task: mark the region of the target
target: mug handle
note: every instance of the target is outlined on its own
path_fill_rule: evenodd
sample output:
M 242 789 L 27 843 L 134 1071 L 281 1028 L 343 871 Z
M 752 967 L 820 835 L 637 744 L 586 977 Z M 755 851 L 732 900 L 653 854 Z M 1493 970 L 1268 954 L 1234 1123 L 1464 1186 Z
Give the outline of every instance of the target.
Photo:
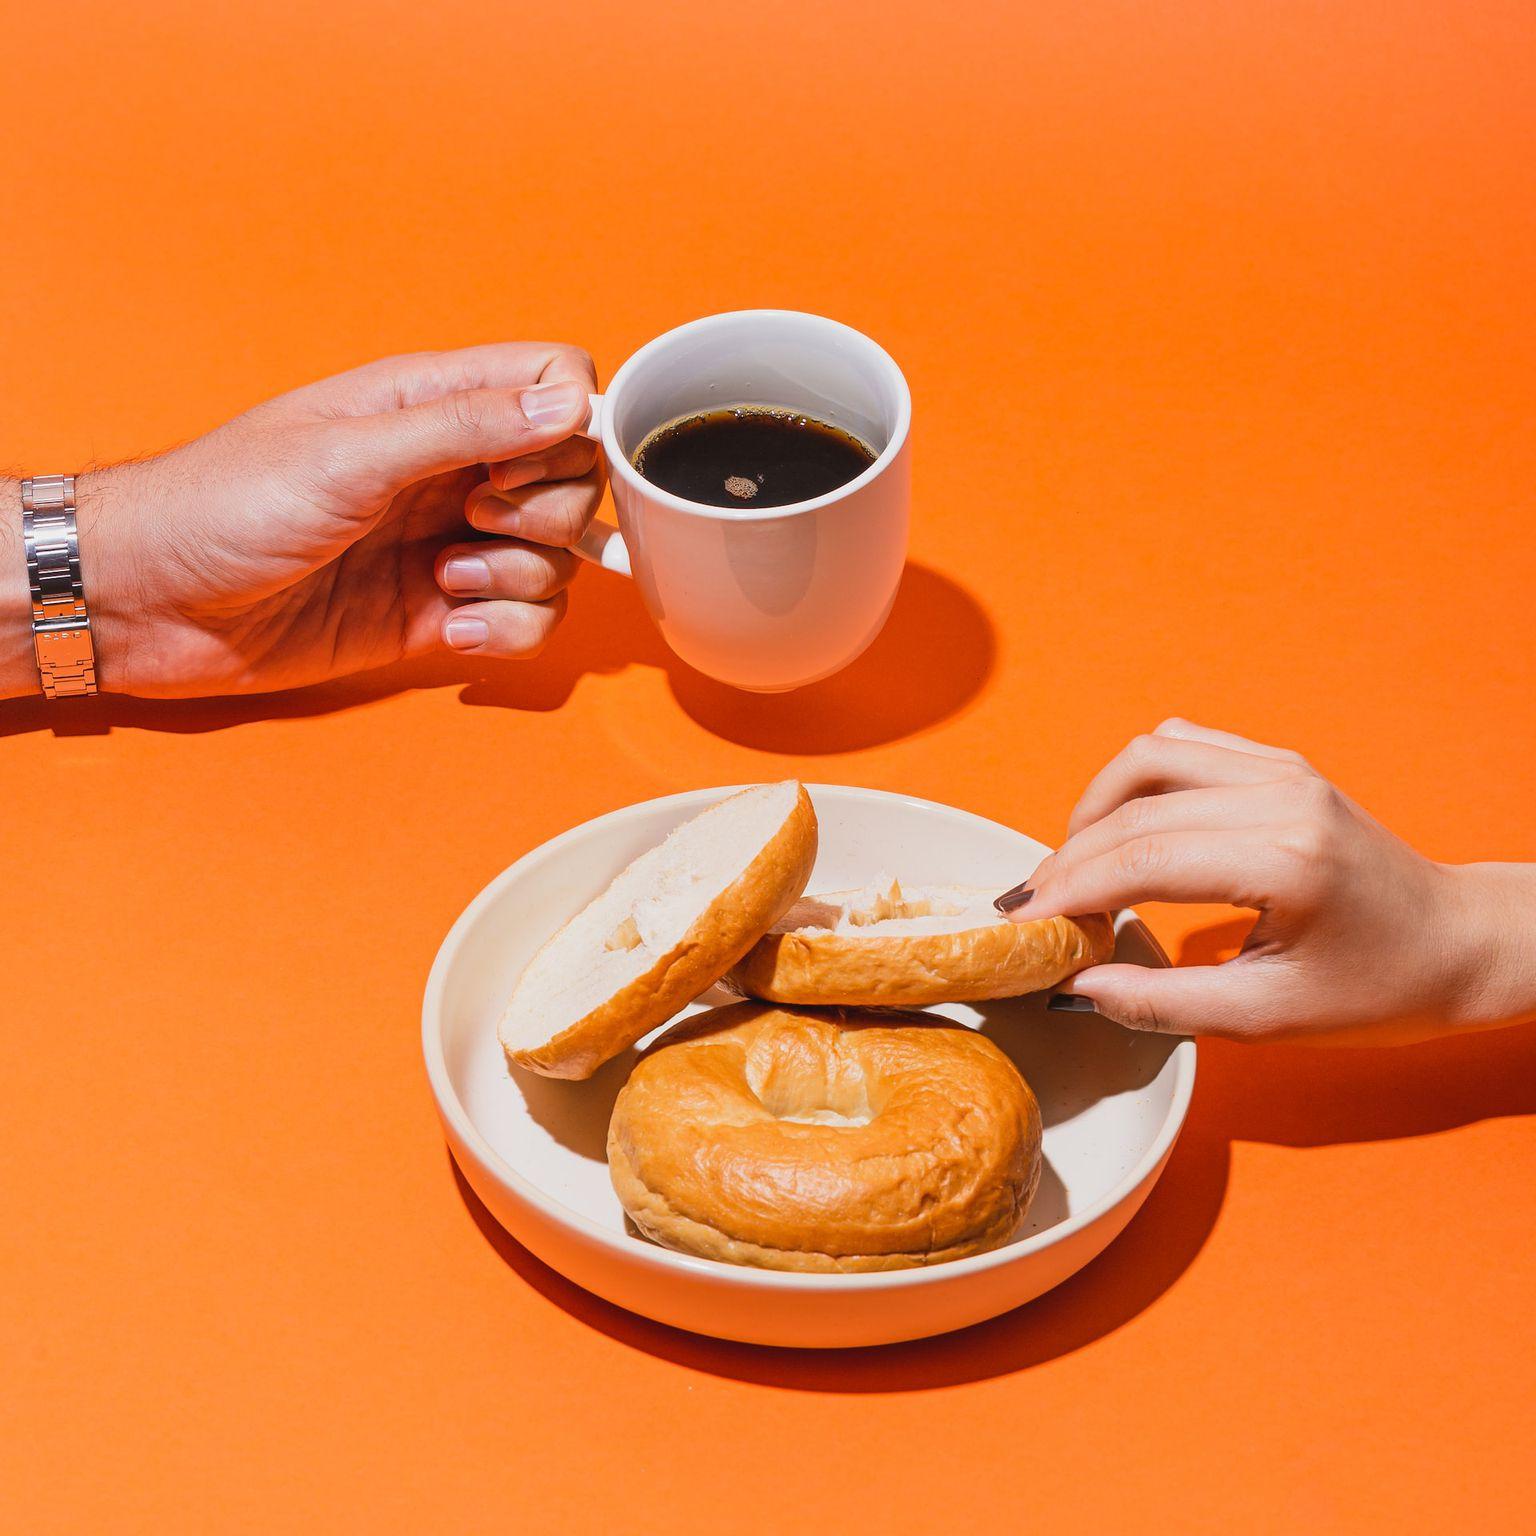
M 573 547 L 574 552 L 582 558 L 607 570 L 629 577 L 633 575 L 630 553 L 619 528 L 610 523 L 594 520 Z M 600 417 L 603 401 L 602 394 L 589 394 L 589 414 L 584 425 L 578 428 L 576 434 L 601 443 Z

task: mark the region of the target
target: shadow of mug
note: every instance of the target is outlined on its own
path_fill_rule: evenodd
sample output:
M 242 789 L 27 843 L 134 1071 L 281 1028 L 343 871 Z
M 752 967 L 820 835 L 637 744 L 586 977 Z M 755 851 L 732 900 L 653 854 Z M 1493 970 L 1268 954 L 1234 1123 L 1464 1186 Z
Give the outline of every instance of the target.
M 719 737 L 759 750 L 792 755 L 814 755 L 850 752 L 910 737 L 953 717 L 981 692 L 995 665 L 995 639 L 989 618 L 966 590 L 947 577 L 925 566 L 908 564 L 887 625 L 865 653 L 834 676 L 788 694 L 747 694 L 725 687 L 681 666 L 668 670 L 673 694 L 687 715 Z

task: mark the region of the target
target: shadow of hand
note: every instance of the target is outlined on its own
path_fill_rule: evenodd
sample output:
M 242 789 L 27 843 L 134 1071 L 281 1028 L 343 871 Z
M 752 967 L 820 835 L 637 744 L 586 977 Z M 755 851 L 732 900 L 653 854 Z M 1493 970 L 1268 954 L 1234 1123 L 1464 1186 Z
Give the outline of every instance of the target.
M 334 713 L 414 689 L 460 686 L 463 703 L 479 707 L 548 713 L 564 705 L 583 675 L 616 673 L 636 664 L 663 670 L 679 706 L 697 723 L 723 739 L 762 750 L 809 755 L 845 752 L 905 738 L 951 717 L 975 697 L 991 674 L 994 652 L 992 625 L 972 597 L 951 579 L 922 565 L 909 565 L 889 621 L 869 650 L 840 674 L 803 689 L 777 695 L 745 693 L 696 674 L 669 651 L 647 615 L 632 581 L 596 571 L 576 591 L 567 620 L 546 654 L 533 662 L 488 664 L 444 655 L 285 693 L 230 698 L 156 701 L 104 696 L 60 712 L 42 699 L 11 701 L 0 709 L 0 735 L 47 729 L 63 734 L 100 734 L 118 725 L 172 732 L 200 732 L 261 719 L 286 719 Z

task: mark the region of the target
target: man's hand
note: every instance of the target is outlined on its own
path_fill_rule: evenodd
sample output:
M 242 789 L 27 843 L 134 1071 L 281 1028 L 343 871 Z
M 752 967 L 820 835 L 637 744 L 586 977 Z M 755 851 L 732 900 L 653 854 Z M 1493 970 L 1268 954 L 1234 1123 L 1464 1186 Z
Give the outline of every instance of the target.
M 526 657 L 538 652 L 560 620 L 578 559 L 570 550 L 596 509 L 603 488 L 594 443 L 571 435 L 585 420 L 596 376 L 585 352 L 555 344 L 514 343 L 386 359 L 284 395 L 165 455 L 84 475 L 77 480 L 82 560 L 103 690 L 166 698 L 293 688 L 447 647 L 481 656 Z M 504 492 L 487 532 L 517 534 L 474 539 L 465 517 L 466 497 L 488 472 Z M 5 572 L 8 614 L 17 572 Z

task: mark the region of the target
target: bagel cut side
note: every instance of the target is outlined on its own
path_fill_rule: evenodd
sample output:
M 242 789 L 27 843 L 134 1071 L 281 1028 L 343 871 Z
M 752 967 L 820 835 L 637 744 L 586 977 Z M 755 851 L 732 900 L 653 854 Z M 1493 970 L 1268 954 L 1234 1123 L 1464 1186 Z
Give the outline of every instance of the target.
M 807 897 L 796 903 L 732 970 L 727 983 L 745 995 L 788 1004 L 915 1007 L 1013 997 L 1054 985 L 1083 968 L 1109 960 L 1114 950 L 1113 926 L 1107 914 L 1014 923 L 995 910 L 992 888 L 942 885 L 905 887 L 893 879 L 859 890 Z
M 669 1018 L 722 977 L 803 893 L 817 852 L 817 822 L 810 798 L 798 781 L 745 789 L 720 801 L 674 830 L 661 844 L 639 857 L 537 952 L 519 979 L 497 1031 L 509 1063 L 544 1075 L 580 1080 Z
M 1014 1235 L 1039 1183 L 1041 1119 L 1033 1094 L 1009 1058 L 985 1036 L 933 1015 L 893 1010 L 792 1010 L 748 1001 L 712 1011 L 672 1029 L 641 1057 L 615 1103 L 606 1147 L 613 1187 L 639 1232 L 668 1248 L 726 1262 L 783 1270 L 861 1272 L 933 1265 L 999 1247 Z

